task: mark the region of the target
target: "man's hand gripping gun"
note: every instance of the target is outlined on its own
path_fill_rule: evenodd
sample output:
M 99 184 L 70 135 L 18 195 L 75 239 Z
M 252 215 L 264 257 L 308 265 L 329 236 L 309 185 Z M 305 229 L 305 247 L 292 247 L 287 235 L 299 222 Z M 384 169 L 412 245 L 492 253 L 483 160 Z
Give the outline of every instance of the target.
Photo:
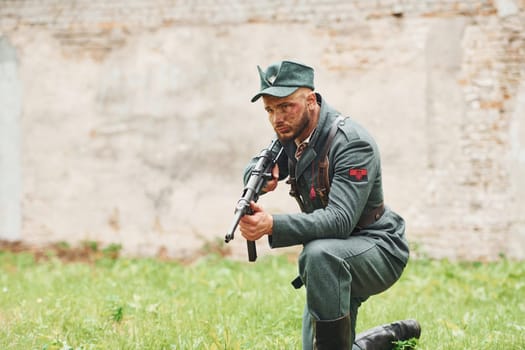
M 257 158 L 256 163 L 250 174 L 249 178 L 243 190 L 242 195 L 238 202 L 234 212 L 234 218 L 233 223 L 225 238 L 226 244 L 234 238 L 234 233 L 238 225 L 241 218 L 245 215 L 249 215 L 253 214 L 250 205 L 251 201 L 257 202 L 262 189 L 267 181 L 272 179 L 272 170 L 282 153 L 282 144 L 275 138 L 267 148 L 262 151 Z M 253 262 L 257 259 L 257 255 L 255 241 L 247 241 L 248 256 L 249 260 Z

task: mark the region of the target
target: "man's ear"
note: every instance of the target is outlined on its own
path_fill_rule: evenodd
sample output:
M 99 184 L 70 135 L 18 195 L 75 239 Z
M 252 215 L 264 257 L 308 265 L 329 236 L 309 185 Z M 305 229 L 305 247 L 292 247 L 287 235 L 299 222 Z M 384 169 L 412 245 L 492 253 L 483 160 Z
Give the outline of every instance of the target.
M 316 96 L 314 92 L 312 90 L 307 96 L 306 101 L 307 99 L 307 104 L 309 109 L 311 110 L 315 108 L 315 105 L 317 102 Z

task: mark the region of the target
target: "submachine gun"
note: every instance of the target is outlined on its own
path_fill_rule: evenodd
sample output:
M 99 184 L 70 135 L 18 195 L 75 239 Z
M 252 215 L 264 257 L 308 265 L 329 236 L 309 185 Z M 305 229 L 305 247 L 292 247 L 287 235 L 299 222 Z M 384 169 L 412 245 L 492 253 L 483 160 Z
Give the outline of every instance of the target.
M 234 213 L 234 219 L 231 227 L 225 237 L 226 244 L 234 238 L 234 233 L 238 225 L 241 218 L 245 215 L 253 215 L 250 205 L 251 201 L 257 202 L 260 193 L 267 180 L 272 180 L 272 170 L 282 153 L 283 149 L 281 144 L 278 139 L 274 139 L 267 148 L 262 151 L 256 159 L 256 163 L 250 174 L 249 178 L 242 192 L 241 198 L 238 201 Z M 257 255 L 255 241 L 247 241 L 248 259 L 252 262 L 257 259 Z

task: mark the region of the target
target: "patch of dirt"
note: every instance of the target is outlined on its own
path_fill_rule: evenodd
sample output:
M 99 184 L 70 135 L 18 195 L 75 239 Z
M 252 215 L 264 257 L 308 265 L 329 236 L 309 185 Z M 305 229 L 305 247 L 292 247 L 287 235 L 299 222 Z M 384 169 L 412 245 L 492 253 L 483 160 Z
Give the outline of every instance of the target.
M 53 258 L 57 258 L 64 262 L 79 262 L 92 263 L 99 259 L 106 258 L 115 259 L 119 257 L 120 250 L 120 246 L 116 245 L 112 245 L 102 248 L 95 242 L 84 242 L 78 246 L 71 246 L 64 242 L 41 245 L 35 245 L 19 241 L 8 241 L 0 240 L 0 251 L 8 251 L 14 253 L 28 253 L 33 255 L 36 261 L 47 261 Z
M 65 242 L 61 242 L 37 245 L 21 241 L 10 241 L 0 240 L 0 252 L 5 251 L 13 253 L 27 253 L 32 254 L 37 262 L 43 261 L 47 261 L 53 258 L 57 258 L 65 263 L 81 262 L 84 263 L 93 263 L 101 259 L 117 259 L 120 255 L 122 246 L 115 244 L 111 244 L 103 247 L 99 242 L 91 241 L 83 242 L 77 246 L 73 246 Z M 229 246 L 223 244 L 208 242 L 204 247 L 190 256 L 176 259 L 169 256 L 166 247 L 160 247 L 155 257 L 162 261 L 177 261 L 186 264 L 190 264 L 204 256 L 213 254 L 223 257 L 231 256 L 232 252 Z

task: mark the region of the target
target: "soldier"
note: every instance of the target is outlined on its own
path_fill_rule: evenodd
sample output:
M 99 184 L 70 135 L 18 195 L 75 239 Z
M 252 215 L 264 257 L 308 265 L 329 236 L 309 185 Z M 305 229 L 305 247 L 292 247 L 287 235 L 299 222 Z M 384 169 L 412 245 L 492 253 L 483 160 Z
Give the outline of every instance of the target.
M 404 234 L 405 226 L 404 219 L 384 204 L 379 150 L 374 140 L 366 130 L 352 119 L 343 117 L 324 100 L 319 93 L 314 92 L 314 72 L 311 67 L 292 61 L 284 61 L 270 65 L 265 71 L 258 67 L 261 89 L 252 99 L 253 103 L 261 97 L 270 122 L 287 156 L 281 158 L 272 171 L 273 178 L 263 187 L 263 193 L 273 191 L 279 181 L 287 178 L 291 188 L 290 194 L 296 198 L 302 212 L 289 214 L 270 214 L 255 202 L 250 203 L 254 214 L 243 216 L 239 224 L 242 235 L 248 240 L 255 241 L 266 235 L 272 248 L 303 245 L 299 260 L 299 276 L 293 283 L 297 289 L 304 283 L 306 290 L 306 304 L 303 316 L 303 349 L 331 350 L 348 349 L 393 349 L 392 341 L 409 339 L 420 335 L 420 327 L 416 320 L 404 320 L 376 327 L 355 337 L 356 320 L 358 308 L 369 296 L 383 292 L 399 279 L 409 259 L 409 248 Z M 246 181 L 256 159 L 245 170 Z

